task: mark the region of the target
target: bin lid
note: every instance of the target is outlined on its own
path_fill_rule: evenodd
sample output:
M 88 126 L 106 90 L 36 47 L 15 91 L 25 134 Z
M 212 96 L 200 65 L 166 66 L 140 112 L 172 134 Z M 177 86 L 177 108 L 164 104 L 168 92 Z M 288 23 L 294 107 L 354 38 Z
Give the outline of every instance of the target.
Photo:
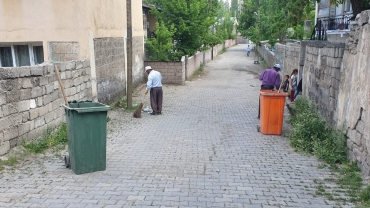
M 62 105 L 65 109 L 77 111 L 78 113 L 82 113 L 95 112 L 107 111 L 111 109 L 111 107 L 98 102 L 80 102 L 76 103 L 69 103 L 69 106 L 63 105 Z
M 281 97 L 279 96 L 283 97 L 286 97 L 288 94 L 289 93 L 281 92 L 280 93 L 277 91 L 262 91 L 259 93 L 263 96 L 268 96 Z

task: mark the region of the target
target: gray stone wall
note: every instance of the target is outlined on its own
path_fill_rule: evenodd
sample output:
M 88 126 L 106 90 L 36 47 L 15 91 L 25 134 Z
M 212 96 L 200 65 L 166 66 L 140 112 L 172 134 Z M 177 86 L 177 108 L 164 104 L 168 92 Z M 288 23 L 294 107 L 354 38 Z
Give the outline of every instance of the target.
M 344 43 L 333 43 L 325 41 L 308 41 L 306 46 L 305 57 L 305 63 L 303 69 L 304 73 L 303 82 L 304 87 L 303 94 L 311 100 L 313 100 L 317 105 L 319 113 L 329 122 L 327 123 L 336 126 L 336 119 L 334 118 L 334 114 L 337 109 L 339 87 L 341 83 L 341 67 L 344 51 Z
M 98 97 L 99 102 L 109 102 L 113 101 L 126 93 L 126 82 L 125 65 L 124 42 L 123 38 L 114 38 L 100 38 L 94 39 L 95 62 L 96 66 L 97 85 Z
M 335 116 L 338 122 L 338 126 L 342 126 L 346 127 L 348 139 L 347 141 L 347 145 L 349 149 L 348 153 L 351 160 L 357 162 L 365 176 L 370 176 L 370 160 L 369 156 L 370 144 L 370 111 L 369 107 L 370 103 L 370 35 L 370 21 L 369 23 L 370 10 L 367 10 L 358 15 L 354 24 L 350 32 L 350 37 L 346 40 L 342 67 L 338 92 L 338 99 L 337 110 Z
M 264 61 L 265 59 L 268 68 L 272 68 L 273 65 L 276 64 L 276 60 L 275 53 L 267 49 L 263 46 L 257 46 L 256 48 L 258 52 L 263 59 Z
M 43 63 L 45 64 L 29 67 L 7 68 L 0 68 L 0 155 L 4 155 L 13 147 L 19 144 L 26 139 L 32 139 L 40 136 L 46 132 L 47 128 L 55 128 L 65 121 L 64 110 L 61 106 L 64 102 L 57 78 L 55 74 L 53 63 Z M 59 69 L 62 81 L 64 84 L 66 94 L 69 100 L 91 100 L 90 63 L 88 59 L 83 61 L 75 61 L 60 63 L 57 64 Z
M 144 38 L 142 37 L 133 37 L 133 47 L 132 45 L 133 51 L 133 57 L 132 70 L 133 78 L 133 86 L 134 88 L 140 85 L 144 82 L 145 75 L 144 66 L 144 50 L 143 52 L 144 44 Z
M 300 44 L 289 44 L 285 45 L 277 43 L 276 45 L 275 43 L 275 51 L 276 63 L 280 64 L 282 67 L 281 71 L 282 75 L 289 75 L 292 73 L 293 69 L 299 69 L 299 64 L 300 48 L 301 48 Z M 301 75 L 302 71 L 303 70 L 299 70 Z
M 77 42 L 48 42 L 48 53 L 49 61 L 60 62 L 70 61 L 79 59 L 79 43 Z

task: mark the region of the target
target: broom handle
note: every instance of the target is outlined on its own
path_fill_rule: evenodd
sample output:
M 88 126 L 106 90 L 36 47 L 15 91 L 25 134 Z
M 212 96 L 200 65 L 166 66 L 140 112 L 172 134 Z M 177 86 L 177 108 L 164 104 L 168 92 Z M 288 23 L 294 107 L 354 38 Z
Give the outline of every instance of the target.
M 63 83 L 62 83 L 59 72 L 57 65 L 55 65 L 54 64 L 55 72 L 57 76 L 61 91 L 62 91 L 63 96 L 65 103 L 66 106 L 69 106 L 65 92 Z

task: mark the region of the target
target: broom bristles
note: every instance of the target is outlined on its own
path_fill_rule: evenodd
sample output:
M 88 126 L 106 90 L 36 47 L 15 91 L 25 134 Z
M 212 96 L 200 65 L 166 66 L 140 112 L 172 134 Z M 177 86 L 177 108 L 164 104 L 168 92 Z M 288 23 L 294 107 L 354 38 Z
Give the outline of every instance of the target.
M 133 114 L 133 117 L 136 118 L 141 118 L 141 113 L 143 105 L 143 103 L 141 103 L 138 108 L 137 108 Z

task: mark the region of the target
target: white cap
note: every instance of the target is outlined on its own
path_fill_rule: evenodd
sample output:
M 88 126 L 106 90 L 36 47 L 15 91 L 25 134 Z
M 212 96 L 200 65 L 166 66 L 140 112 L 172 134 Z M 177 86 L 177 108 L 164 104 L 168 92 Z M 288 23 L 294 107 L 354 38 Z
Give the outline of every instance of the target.
M 145 68 L 145 72 L 149 71 L 147 70 L 152 70 L 152 67 L 150 66 L 146 66 Z
M 280 64 L 276 64 L 272 67 L 274 68 L 278 68 L 281 69 L 281 68 Z

